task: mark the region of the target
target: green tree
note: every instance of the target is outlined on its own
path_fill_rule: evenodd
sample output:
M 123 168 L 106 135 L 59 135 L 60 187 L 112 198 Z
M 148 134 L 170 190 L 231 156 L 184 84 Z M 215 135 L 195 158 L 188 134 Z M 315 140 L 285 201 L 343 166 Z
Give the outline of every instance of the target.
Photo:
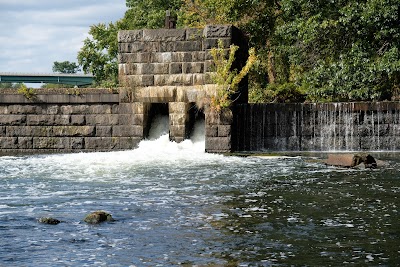
M 80 69 L 78 65 L 74 62 L 67 61 L 59 62 L 55 61 L 53 64 L 53 69 L 52 67 L 53 72 L 59 73 L 72 74 L 76 73 L 81 70 Z
M 398 91 L 400 67 L 399 46 L 400 29 L 398 25 L 400 0 L 369 0 L 357 1 L 351 0 L 329 1 L 286 0 L 281 2 L 282 6 L 282 22 L 276 29 L 273 40 L 276 41 L 273 45 L 288 57 L 291 76 L 291 80 L 307 90 L 310 100 L 316 101 L 367 100 L 375 100 L 388 99 Z
M 118 63 L 117 59 L 118 51 L 118 47 L 117 34 L 119 30 L 124 30 L 146 28 L 159 28 L 164 26 L 165 13 L 167 9 L 171 10 L 173 15 L 175 10 L 179 10 L 181 4 L 180 0 L 169 1 L 155 0 L 127 0 L 127 5 L 128 9 L 123 18 L 114 23 L 91 25 L 89 33 L 90 37 L 84 40 L 84 45 L 78 53 L 78 61 L 85 73 L 92 73 L 95 78 L 95 82 L 99 85 L 112 87 L 118 85 Z

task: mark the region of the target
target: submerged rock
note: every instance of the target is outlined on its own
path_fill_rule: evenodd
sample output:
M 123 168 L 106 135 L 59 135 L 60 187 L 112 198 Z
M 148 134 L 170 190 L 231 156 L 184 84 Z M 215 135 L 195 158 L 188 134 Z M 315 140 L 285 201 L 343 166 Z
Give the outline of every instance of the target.
M 96 224 L 107 221 L 115 221 L 112 217 L 112 215 L 104 211 L 96 211 L 86 215 L 86 217 L 84 219 L 85 222 L 91 224 Z
M 47 224 L 56 225 L 60 223 L 61 221 L 57 219 L 49 217 L 43 217 L 38 220 L 40 223 Z
M 355 167 L 363 163 L 364 163 L 365 167 L 368 168 L 375 168 L 377 167 L 377 163 L 375 159 L 371 155 L 367 154 L 356 154 L 346 153 L 344 154 L 330 154 L 329 153 L 328 158 L 325 162 L 326 164 L 334 166 L 342 167 L 346 167 L 350 168 Z

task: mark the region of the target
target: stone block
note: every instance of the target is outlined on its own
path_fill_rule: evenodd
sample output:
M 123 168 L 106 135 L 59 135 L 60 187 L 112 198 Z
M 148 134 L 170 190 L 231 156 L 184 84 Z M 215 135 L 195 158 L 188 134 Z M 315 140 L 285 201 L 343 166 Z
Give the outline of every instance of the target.
M 69 143 L 70 139 L 67 137 L 33 137 L 33 149 L 67 149 L 70 147 Z
M 6 126 L 0 126 L 0 137 L 5 137 L 6 135 Z
M 18 149 L 33 149 L 33 138 L 31 137 L 18 137 Z
M 204 85 L 205 83 L 205 74 L 193 74 L 193 85 Z
M 6 129 L 6 136 L 11 137 L 45 137 L 52 136 L 53 132 L 52 130 L 52 126 L 7 126 Z
M 134 125 L 134 127 L 133 125 L 131 129 L 132 131 L 132 132 L 130 136 L 131 137 L 135 137 L 144 138 L 144 134 L 145 134 L 143 125 Z
M 179 63 L 186 62 L 191 62 L 192 60 L 192 56 L 194 52 L 173 52 L 175 53 L 171 53 L 171 61 L 174 62 L 181 62 Z
M 145 53 L 160 52 L 160 46 L 159 42 L 135 42 L 133 43 L 122 43 L 118 44 L 120 54 L 121 53 Z
M 207 137 L 205 141 L 205 150 L 206 152 L 217 153 L 227 153 L 232 151 L 231 142 L 231 138 L 229 137 Z
M 129 43 L 137 41 L 142 41 L 143 37 L 143 30 L 121 30 L 119 31 L 118 32 L 118 42 L 121 43 Z
M 3 125 L 25 125 L 27 121 L 27 115 L 0 115 L 0 126 Z
M 132 117 L 132 124 L 135 125 L 144 125 L 145 119 L 145 115 L 143 114 L 134 114 Z
M 175 99 L 176 89 L 174 86 L 154 86 L 150 87 L 147 87 L 139 89 L 141 90 L 136 90 L 135 94 L 135 98 L 137 101 L 153 103 L 164 103 L 172 101 Z
M 162 62 L 155 59 L 155 56 L 156 54 L 152 52 L 136 52 L 134 53 L 119 53 L 118 56 L 118 61 L 120 64 L 129 63 L 145 63 L 158 62 Z
M 232 129 L 231 125 L 218 125 L 218 136 L 221 137 L 226 137 L 231 136 L 231 127 Z
M 99 126 L 99 125 L 95 127 L 95 134 L 96 132 L 95 136 L 98 137 L 111 137 L 112 135 L 112 126 Z
M 160 43 L 159 51 L 162 52 L 185 52 L 198 51 L 202 51 L 202 42 L 200 41 L 180 41 L 176 42 L 164 42 Z
M 130 137 L 135 136 L 137 128 L 136 127 L 138 126 L 130 125 L 119 125 L 117 126 L 113 126 L 112 129 L 112 136 L 115 137 Z
M 82 137 L 74 137 L 70 138 L 70 149 L 76 150 L 80 150 L 84 148 L 84 138 Z
M 100 104 L 102 105 L 93 105 L 89 106 L 89 114 L 111 114 L 112 112 L 112 106 L 110 105 L 104 104 Z
M 206 59 L 205 57 L 205 53 L 206 55 L 205 51 L 193 51 L 192 53 L 191 51 L 192 58 L 191 62 L 202 62 Z
M 27 125 L 31 126 L 42 125 L 54 125 L 54 115 L 28 115 L 27 118 Z
M 204 34 L 205 38 L 222 38 L 231 37 L 232 35 L 233 29 L 232 25 L 207 25 L 204 29 L 203 36 Z
M 18 141 L 17 137 L 0 137 L 0 149 L 17 149 Z
M 168 63 L 174 62 L 173 61 L 173 54 L 175 53 L 169 52 L 163 52 L 161 53 L 154 53 L 152 59 L 149 61 L 148 62 Z M 146 61 L 141 61 L 144 62 Z
M 48 105 L 46 108 L 46 114 L 53 115 L 58 114 L 60 110 L 60 106 L 58 105 Z
M 170 137 L 182 137 L 184 138 L 186 134 L 186 129 L 185 125 L 170 125 L 169 128 L 169 133 Z
M 86 124 L 89 125 L 106 125 L 104 126 L 111 125 L 118 125 L 119 121 L 119 115 L 117 114 L 109 114 L 101 115 L 103 114 L 99 114 L 95 115 L 86 115 Z
M 169 71 L 170 69 L 170 74 L 182 74 L 182 72 L 183 68 L 182 63 L 171 63 L 170 66 Z
M 84 140 L 85 145 L 85 149 L 89 149 L 102 151 L 111 150 L 117 148 L 118 148 L 118 138 L 110 137 L 86 137 Z
M 130 114 L 134 113 L 133 106 L 135 104 L 131 103 L 120 103 L 119 106 L 119 114 Z
M 139 87 L 150 86 L 154 85 L 154 75 L 130 75 L 126 76 L 126 82 L 128 87 Z
M 63 137 L 82 136 L 94 136 L 95 132 L 95 127 L 93 126 L 53 126 L 53 136 L 58 137 Z
M 215 48 L 219 48 L 219 39 L 222 43 L 222 48 L 229 48 L 232 43 L 232 40 L 229 38 L 208 38 L 203 41 L 203 46 L 205 50 Z
M 40 114 L 42 111 L 42 107 L 38 105 L 9 105 L 7 109 L 7 113 L 4 113 L 0 112 L 0 114 Z
M 136 115 L 130 114 L 119 114 L 119 123 L 117 124 L 122 125 L 133 125 L 134 123 L 133 117 Z
M 10 106 L 4 105 L 0 105 L 0 115 L 10 114 L 9 109 L 8 111 L 9 107 Z
M 185 113 L 170 113 L 169 115 L 169 119 L 170 125 L 185 125 L 186 122 L 188 118 L 188 115 Z
M 207 112 L 205 115 L 205 119 L 206 125 L 231 125 L 233 122 L 233 115 L 231 110 L 223 110 L 220 112 Z
M 71 115 L 70 117 L 70 121 L 71 125 L 77 126 L 78 125 L 85 125 L 86 121 L 85 119 L 85 115 Z
M 143 75 L 162 74 L 168 74 L 169 72 L 169 64 L 167 63 L 128 63 L 124 64 L 119 64 L 119 71 L 120 75 Z
M 82 104 L 84 105 L 64 105 L 60 107 L 60 110 L 61 114 L 86 114 L 90 113 L 90 106 L 88 105 Z
M 183 73 L 203 73 L 204 71 L 204 63 L 194 62 L 196 63 L 183 63 L 183 68 L 182 66 Z
M 188 86 L 193 84 L 193 75 L 191 74 L 173 74 L 169 75 L 154 75 L 154 85 L 157 86 L 176 86 L 183 85 Z
M 169 112 L 170 114 L 174 113 L 181 114 L 186 114 L 189 108 L 190 108 L 190 104 L 189 103 L 181 102 L 173 102 L 169 103 Z
M 218 126 L 216 125 L 206 125 L 205 128 L 205 133 L 206 137 L 218 137 Z
M 57 125 L 69 125 L 70 123 L 70 115 L 54 115 L 54 124 Z
M 169 42 L 182 41 L 186 39 L 186 29 L 147 29 L 143 30 L 143 41 L 157 42 L 160 41 L 165 42 Z
M 142 139 L 143 138 L 127 137 L 120 137 L 119 140 L 119 149 L 122 149 L 127 150 L 136 148 Z

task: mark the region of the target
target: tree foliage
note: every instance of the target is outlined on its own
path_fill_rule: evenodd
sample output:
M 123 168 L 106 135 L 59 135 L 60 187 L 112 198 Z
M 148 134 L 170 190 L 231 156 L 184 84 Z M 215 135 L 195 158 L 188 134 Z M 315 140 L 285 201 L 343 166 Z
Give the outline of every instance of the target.
M 178 10 L 181 4 L 180 0 L 167 1 L 157 0 L 127 0 L 126 3 L 128 9 L 125 14 L 124 17 L 114 23 L 102 23 L 91 26 L 89 32 L 90 37 L 86 38 L 82 47 L 78 54 L 78 61 L 85 73 L 92 73 L 95 78 L 95 82 L 99 85 L 110 87 L 115 87 L 118 83 L 118 60 L 117 62 L 118 49 L 117 34 L 119 30 L 137 29 L 146 28 L 159 28 L 164 26 L 165 13 L 167 9 L 173 10 Z
M 400 17 L 400 0 L 217 0 L 127 0 L 128 9 L 123 19 L 114 23 L 93 25 L 88 33 L 92 36 L 84 41 L 84 45 L 78 55 L 78 60 L 84 71 L 93 73 L 98 84 L 106 82 L 117 83 L 117 31 L 121 29 L 156 28 L 163 27 L 165 14 L 165 10 L 170 9 L 177 17 L 178 27 L 199 27 L 209 24 L 233 24 L 243 30 L 249 40 L 251 47 L 256 47 L 258 60 L 249 74 L 250 85 L 252 89 L 250 95 L 253 101 L 274 101 L 281 102 L 306 100 L 315 101 L 381 100 L 400 98 Z
M 74 62 L 67 61 L 59 62 L 55 61 L 53 64 L 53 69 L 52 67 L 53 72 L 59 73 L 72 74 L 76 73 L 81 70 L 80 69 L 78 65 Z

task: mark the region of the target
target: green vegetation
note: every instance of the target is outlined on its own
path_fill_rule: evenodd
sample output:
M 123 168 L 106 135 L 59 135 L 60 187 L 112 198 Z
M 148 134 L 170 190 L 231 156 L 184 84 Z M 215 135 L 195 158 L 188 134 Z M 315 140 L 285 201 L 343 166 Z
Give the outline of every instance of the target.
M 334 1 L 290 0 L 183 0 L 164 1 L 158 0 L 127 0 L 128 11 L 122 19 L 114 23 L 93 25 L 88 33 L 92 36 L 86 39 L 82 48 L 78 55 L 78 61 L 84 71 L 95 74 L 97 84 L 117 85 L 118 81 L 117 50 L 117 31 L 121 29 L 156 28 L 163 27 L 165 10 L 169 9 L 177 18 L 177 27 L 199 27 L 209 24 L 233 24 L 245 32 L 249 39 L 250 47 L 256 47 L 258 61 L 249 73 L 250 87 L 250 98 L 251 102 L 343 101 L 400 99 L 400 29 L 399 25 L 400 0 L 338 0 Z
M 33 88 L 28 88 L 25 84 L 21 84 L 17 91 L 17 93 L 24 95 L 28 100 L 34 100 L 35 96 L 36 96 L 35 91 Z
M 232 70 L 232 65 L 235 59 L 235 54 L 239 48 L 239 46 L 231 45 L 229 49 L 229 55 L 227 58 L 226 51 L 223 44 L 220 39 L 218 43 L 218 48 L 214 48 L 210 51 L 214 62 L 215 70 L 213 77 L 214 80 L 217 85 L 217 90 L 216 95 L 212 97 L 210 103 L 211 109 L 218 111 L 222 109 L 227 108 L 231 105 L 232 101 L 232 96 L 238 92 L 240 82 L 248 73 L 256 60 L 255 50 L 254 48 L 250 49 L 248 59 L 245 66 L 240 70 L 240 72 L 236 69 Z
M 72 74 L 76 73 L 81 70 L 80 69 L 78 65 L 74 62 L 65 61 L 63 62 L 57 62 L 57 61 L 53 63 L 53 72 L 60 73 L 68 74 Z

